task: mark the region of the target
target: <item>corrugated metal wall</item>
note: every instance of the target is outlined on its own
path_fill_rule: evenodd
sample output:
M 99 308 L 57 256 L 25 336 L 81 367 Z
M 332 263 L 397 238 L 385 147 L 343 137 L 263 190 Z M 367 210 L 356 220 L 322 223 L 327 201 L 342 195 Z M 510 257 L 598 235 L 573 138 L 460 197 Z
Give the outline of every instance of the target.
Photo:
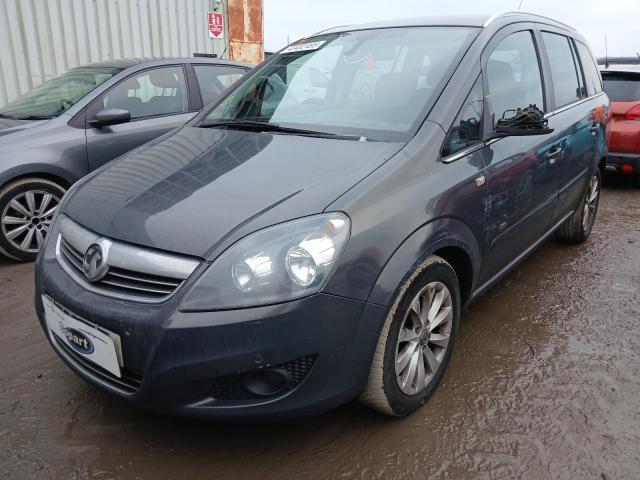
M 211 39 L 208 34 L 207 12 L 216 10 L 225 14 L 225 32 L 229 32 L 226 12 L 227 0 L 0 0 L 0 106 L 46 80 L 57 76 L 70 68 L 106 59 L 155 56 L 164 57 L 191 56 L 195 52 L 217 53 L 227 58 L 228 35 L 223 39 Z

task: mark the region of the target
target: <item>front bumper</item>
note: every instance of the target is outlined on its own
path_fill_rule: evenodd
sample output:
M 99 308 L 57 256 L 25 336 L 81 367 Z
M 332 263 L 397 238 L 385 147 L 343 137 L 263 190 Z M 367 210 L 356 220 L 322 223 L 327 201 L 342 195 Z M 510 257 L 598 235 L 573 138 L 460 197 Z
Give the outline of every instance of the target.
M 622 173 L 633 174 L 640 175 L 640 153 L 614 153 L 610 152 L 607 156 L 606 163 L 606 168 L 609 170 L 616 171 Z M 634 171 L 626 171 L 630 166 Z
M 385 307 L 327 294 L 319 294 L 303 299 L 278 305 L 236 310 L 211 312 L 182 312 L 177 309 L 180 294 L 161 304 L 139 304 L 105 297 L 85 290 L 67 275 L 55 259 L 42 255 L 37 259 L 35 305 L 39 320 L 52 346 L 69 367 L 85 380 L 129 403 L 148 409 L 174 414 L 226 418 L 269 419 L 317 414 L 351 400 L 364 389 L 378 335 L 386 312 Z M 71 352 L 49 332 L 45 322 L 42 301 L 42 294 L 50 296 L 55 302 L 77 316 L 120 335 L 124 367 L 122 385 Z M 244 388 L 247 372 L 263 372 L 268 367 L 291 371 L 292 383 L 276 395 L 257 396 Z

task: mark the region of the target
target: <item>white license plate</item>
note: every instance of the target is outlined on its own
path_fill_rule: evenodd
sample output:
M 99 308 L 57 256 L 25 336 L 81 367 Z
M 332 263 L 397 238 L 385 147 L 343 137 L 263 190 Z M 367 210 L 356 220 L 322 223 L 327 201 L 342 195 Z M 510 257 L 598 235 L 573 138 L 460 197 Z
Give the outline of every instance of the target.
M 51 298 L 43 295 L 42 297 L 47 325 L 52 333 L 56 335 L 73 350 L 80 355 L 120 378 L 121 374 L 120 368 L 121 364 L 120 343 L 120 337 L 116 334 L 90 324 L 70 315 L 55 304 Z

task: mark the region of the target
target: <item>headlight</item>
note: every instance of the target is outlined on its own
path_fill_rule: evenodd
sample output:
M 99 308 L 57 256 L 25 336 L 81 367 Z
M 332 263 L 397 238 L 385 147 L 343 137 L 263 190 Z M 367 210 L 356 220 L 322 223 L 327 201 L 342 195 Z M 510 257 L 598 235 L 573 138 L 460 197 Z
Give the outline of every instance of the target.
M 267 228 L 245 237 L 218 257 L 191 289 L 181 303 L 181 309 L 189 311 L 228 309 L 263 305 L 292 300 L 312 294 L 320 290 L 330 275 L 349 238 L 350 232 L 350 220 L 343 213 L 331 213 L 299 219 Z

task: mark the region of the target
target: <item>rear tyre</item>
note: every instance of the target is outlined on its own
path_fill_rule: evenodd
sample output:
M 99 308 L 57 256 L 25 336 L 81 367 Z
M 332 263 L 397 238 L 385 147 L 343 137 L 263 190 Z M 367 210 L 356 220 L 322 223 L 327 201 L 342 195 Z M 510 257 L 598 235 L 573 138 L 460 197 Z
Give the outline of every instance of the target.
M 574 243 L 582 243 L 588 238 L 594 225 L 598 209 L 601 189 L 601 181 L 602 177 L 599 169 L 595 169 L 589 181 L 581 202 L 576 210 L 570 218 L 562 224 L 558 230 L 557 236 L 562 239 Z
M 443 376 L 450 359 L 460 320 L 460 296 L 458 279 L 454 270 L 445 260 L 437 256 L 431 256 L 415 271 L 402 287 L 389 312 L 382 329 L 372 363 L 366 387 L 359 399 L 362 403 L 384 414 L 392 416 L 405 416 L 419 408 L 434 392 Z
M 0 253 L 12 259 L 20 261 L 34 261 L 49 232 L 54 214 L 65 192 L 63 187 L 49 180 L 41 178 L 25 178 L 10 183 L 0 190 Z

